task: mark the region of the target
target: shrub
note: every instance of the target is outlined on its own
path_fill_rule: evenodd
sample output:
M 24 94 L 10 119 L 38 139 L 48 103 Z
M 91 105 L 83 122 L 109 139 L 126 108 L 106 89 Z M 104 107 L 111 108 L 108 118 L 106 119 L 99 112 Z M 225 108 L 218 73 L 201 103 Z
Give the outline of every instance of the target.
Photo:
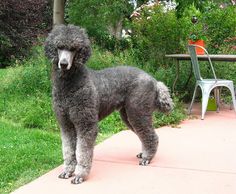
M 221 47 L 230 47 L 230 42 L 226 42 L 231 38 L 235 37 L 236 33 L 236 16 L 235 18 L 236 12 L 236 6 L 229 6 L 224 8 L 220 8 L 215 6 L 212 9 L 207 12 L 203 14 L 203 18 L 206 25 L 208 37 L 208 42 L 207 46 L 208 50 L 212 53 L 218 53 L 221 49 Z
M 182 44 L 182 37 L 186 36 L 185 32 L 182 27 L 184 25 L 183 21 L 179 22 L 175 14 L 175 11 L 164 12 L 162 6 L 158 5 L 152 8 L 148 8 L 144 9 L 141 13 L 141 17 L 133 20 L 132 25 L 132 29 L 133 33 L 132 36 L 133 46 L 135 50 L 137 57 L 143 61 L 148 61 L 156 66 L 163 65 L 165 60 L 165 53 L 182 53 L 185 49 Z
M 6 59 L 7 52 L 7 48 L 10 48 L 12 46 L 11 43 L 10 39 L 7 36 L 0 32 L 0 68 L 4 67 L 7 62 L 7 57 Z
M 12 58 L 24 56 L 27 54 L 27 49 L 37 40 L 37 36 L 45 33 L 51 24 L 51 17 L 52 9 L 50 0 L 40 0 L 36 1 L 30 0 L 23 0 L 19 1 L 11 0 L 1 0 L 0 3 L 0 67 L 11 63 L 9 63 Z

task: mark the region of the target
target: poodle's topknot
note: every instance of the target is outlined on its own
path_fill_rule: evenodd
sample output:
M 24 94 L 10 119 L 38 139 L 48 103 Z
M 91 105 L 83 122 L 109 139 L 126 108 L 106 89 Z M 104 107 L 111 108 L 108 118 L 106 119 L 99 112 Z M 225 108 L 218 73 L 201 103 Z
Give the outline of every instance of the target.
M 45 42 L 45 53 L 48 58 L 52 60 L 55 65 L 58 61 L 58 49 L 64 49 L 76 51 L 76 55 L 74 60 L 74 64 L 75 66 L 79 66 L 85 64 L 89 58 L 91 54 L 90 42 L 87 35 L 86 30 L 80 27 L 72 25 L 58 25 L 53 28 L 53 30 L 49 34 Z

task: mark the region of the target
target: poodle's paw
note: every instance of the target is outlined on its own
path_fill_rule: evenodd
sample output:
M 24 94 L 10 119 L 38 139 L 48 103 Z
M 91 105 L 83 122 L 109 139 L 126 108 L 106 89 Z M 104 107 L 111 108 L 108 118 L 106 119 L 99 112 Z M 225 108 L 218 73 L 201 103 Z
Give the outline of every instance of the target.
M 76 177 L 75 175 L 75 178 L 71 180 L 71 183 L 74 184 L 79 184 L 83 182 L 84 182 L 84 178 L 82 178 L 82 177 L 77 175 Z
M 140 153 L 136 155 L 137 158 L 142 159 L 142 155 L 144 154 Z
M 62 179 L 67 179 L 71 177 L 72 177 L 73 173 L 74 172 L 67 172 L 65 171 L 61 173 L 58 177 Z
M 140 159 L 141 159 L 139 163 L 139 165 L 146 166 L 149 164 L 150 164 L 150 162 L 151 160 L 143 156 L 143 153 L 140 153 L 135 156 Z
M 142 159 L 139 163 L 139 165 L 144 166 L 148 166 L 146 165 L 150 164 L 150 160 L 146 158 L 142 158 Z

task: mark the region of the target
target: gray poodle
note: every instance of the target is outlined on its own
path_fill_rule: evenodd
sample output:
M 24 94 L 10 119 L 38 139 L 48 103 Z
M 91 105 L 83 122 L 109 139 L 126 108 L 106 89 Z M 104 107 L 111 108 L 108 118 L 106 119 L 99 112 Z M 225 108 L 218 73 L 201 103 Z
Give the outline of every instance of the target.
M 174 106 L 167 87 L 161 82 L 156 81 L 155 79 L 140 69 L 126 66 L 122 66 L 96 71 L 89 69 L 85 65 L 91 54 L 90 42 L 84 29 L 71 25 L 61 25 L 55 27 L 49 35 L 45 43 L 45 51 L 46 55 L 52 62 L 53 98 L 53 104 L 57 119 L 61 129 L 64 164 L 64 170 L 58 177 L 66 179 L 75 173 L 75 177 L 71 182 L 77 184 L 82 182 L 87 178 L 91 168 L 95 141 L 98 133 L 98 122 L 114 111 L 119 111 L 122 119 L 127 126 L 138 136 L 142 144 L 142 152 L 136 156 L 140 159 L 139 165 L 148 165 L 157 151 L 158 141 L 158 137 L 155 132 L 152 125 L 152 113 L 156 110 L 164 112 L 169 112 Z

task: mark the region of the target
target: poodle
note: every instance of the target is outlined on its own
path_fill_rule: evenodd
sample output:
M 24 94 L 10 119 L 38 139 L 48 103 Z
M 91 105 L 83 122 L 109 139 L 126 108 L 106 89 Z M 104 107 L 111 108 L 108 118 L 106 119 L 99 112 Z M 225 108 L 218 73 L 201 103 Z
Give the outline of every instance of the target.
M 139 138 L 142 144 L 142 152 L 136 156 L 140 159 L 139 165 L 148 165 L 156 153 L 158 144 L 158 137 L 155 132 L 152 125 L 152 113 L 156 110 L 167 112 L 171 111 L 174 106 L 167 87 L 161 82 L 157 81 L 152 77 L 138 68 L 126 66 L 120 66 L 97 71 L 88 68 L 85 65 L 91 54 L 90 42 L 85 30 L 80 27 L 72 25 L 60 25 L 55 27 L 48 36 L 45 42 L 45 54 L 52 62 L 52 84 L 53 106 L 61 131 L 63 159 L 64 159 L 64 167 L 63 171 L 59 176 L 59 178 L 67 179 L 75 174 L 71 182 L 75 184 L 81 183 L 88 178 L 92 163 L 95 140 L 98 133 L 98 122 L 114 111 L 119 111 L 121 117 L 123 121 Z

